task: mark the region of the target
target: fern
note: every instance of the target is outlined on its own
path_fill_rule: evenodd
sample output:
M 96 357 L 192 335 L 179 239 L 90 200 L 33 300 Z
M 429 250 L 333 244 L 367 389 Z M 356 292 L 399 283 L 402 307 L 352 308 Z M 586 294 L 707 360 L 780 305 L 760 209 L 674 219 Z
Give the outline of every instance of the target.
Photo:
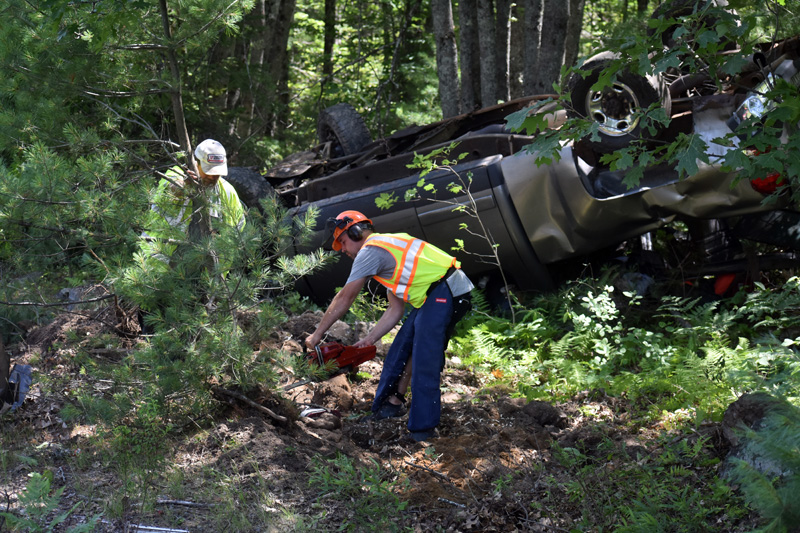
M 758 511 L 767 524 L 757 531 L 766 532 L 777 532 L 796 531 L 800 526 L 800 499 L 796 498 L 800 490 L 800 410 L 785 403 L 775 409 L 765 420 L 763 427 L 759 431 L 745 430 L 749 450 L 755 455 L 775 466 L 778 472 L 766 473 L 758 470 L 744 460 L 736 459 L 731 473 L 731 481 L 739 484 L 747 502 Z
M 62 524 L 82 503 L 75 504 L 72 508 L 67 511 L 58 513 L 51 518 L 51 514 L 58 511 L 60 499 L 64 491 L 64 487 L 51 491 L 51 475 L 44 475 L 37 473 L 33 473 L 25 489 L 19 497 L 19 503 L 25 512 L 18 515 L 7 512 L 0 512 L 0 519 L 4 519 L 11 531 L 23 531 L 33 533 L 54 531 L 56 527 Z M 97 515 L 83 524 L 67 528 L 67 533 L 81 533 L 93 531 L 100 519 L 101 515 Z M 0 521 L 0 527 L 4 523 Z

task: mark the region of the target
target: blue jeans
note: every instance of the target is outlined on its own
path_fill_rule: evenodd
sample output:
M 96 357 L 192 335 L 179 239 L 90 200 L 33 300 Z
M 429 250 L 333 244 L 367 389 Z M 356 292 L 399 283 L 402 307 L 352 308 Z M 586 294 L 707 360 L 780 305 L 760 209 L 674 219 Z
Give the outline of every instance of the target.
M 452 295 L 447 283 L 439 283 L 430 293 L 422 306 L 411 311 L 399 331 L 385 359 L 372 410 L 375 413 L 389 397 L 397 392 L 397 385 L 412 354 L 412 378 L 411 382 L 412 400 L 409 412 L 408 429 L 414 432 L 432 429 L 439 425 L 441 409 L 440 375 L 444 365 L 444 354 L 447 341 L 447 330 L 453 316 L 454 307 Z

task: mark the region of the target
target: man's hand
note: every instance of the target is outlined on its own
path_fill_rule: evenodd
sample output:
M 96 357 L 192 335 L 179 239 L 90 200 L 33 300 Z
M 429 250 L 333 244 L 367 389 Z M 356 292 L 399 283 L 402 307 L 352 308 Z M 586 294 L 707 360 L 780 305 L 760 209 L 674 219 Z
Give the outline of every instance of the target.
M 322 337 L 315 334 L 310 335 L 306 338 L 305 343 L 306 347 L 310 350 L 314 350 L 316 346 L 320 343 Z
M 191 183 L 198 184 L 200 184 L 200 179 L 196 173 L 192 170 L 191 169 L 187 169 L 186 168 L 185 173 Z
M 391 292 L 387 292 L 388 306 L 381 317 L 370 332 L 362 339 L 353 345 L 360 348 L 375 344 L 399 322 L 404 312 L 405 305 L 404 301 Z
M 335 295 L 331 303 L 323 316 L 314 333 L 306 339 L 305 344 L 309 349 L 313 349 L 321 341 L 323 336 L 334 323 L 340 318 L 345 315 L 360 291 L 366 281 L 366 277 L 348 283 Z

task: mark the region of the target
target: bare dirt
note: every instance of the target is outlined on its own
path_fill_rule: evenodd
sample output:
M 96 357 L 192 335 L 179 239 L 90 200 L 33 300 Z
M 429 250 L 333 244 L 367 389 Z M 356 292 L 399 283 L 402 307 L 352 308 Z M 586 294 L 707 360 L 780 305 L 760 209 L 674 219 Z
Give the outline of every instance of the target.
M 113 465 L 96 452 L 96 426 L 68 424 L 59 416 L 64 406 L 75 400 L 71 391 L 95 379 L 88 373 L 81 374 L 71 361 L 79 349 L 86 350 L 99 362 L 119 361 L 138 340 L 120 338 L 117 346 L 87 348 L 88 339 L 109 334 L 110 310 L 105 321 L 66 313 L 47 326 L 32 328 L 23 344 L 7 347 L 14 363 L 34 363 L 34 384 L 22 408 L 0 417 L 0 427 L 6 435 L 15 434 L 12 453 L 30 458 L 3 469 L 0 484 L 1 511 L 18 509 L 20 493 L 31 472 L 51 472 L 54 487 L 63 488 L 61 509 L 79 506 L 57 532 L 98 512 L 105 514 L 97 531 L 137 531 L 135 525 L 149 526 L 151 531 L 221 531 L 213 502 L 202 489 L 203 476 L 193 474 L 210 468 L 228 475 L 244 494 L 251 489 L 268 493 L 261 511 L 271 518 L 247 531 L 294 531 L 300 516 L 317 531 L 372 531 L 369 518 L 358 517 L 352 502 L 321 491 L 319 486 L 309 482 L 310 471 L 323 460 L 344 456 L 369 469 L 378 465 L 386 481 L 398 481 L 393 490 L 406 506 L 395 522 L 398 529 L 418 531 L 568 531 L 581 523 L 599 528 L 618 519 L 603 512 L 603 501 L 593 500 L 591 482 L 601 483 L 604 475 L 626 462 L 635 464 L 658 452 L 665 442 L 699 437 L 673 434 L 660 421 L 646 427 L 631 419 L 631 404 L 605 396 L 601 390 L 588 392 L 561 404 L 512 397 L 512 391 L 489 376 L 478 376 L 468 370 L 448 364 L 442 380 L 443 410 L 437 437 L 421 444 L 407 439 L 406 417 L 366 423 L 359 421 L 369 410 L 381 367 L 381 356 L 360 366 L 362 378 L 341 377 L 292 389 L 281 402 L 268 391 L 252 399 L 289 420 L 281 423 L 250 404 L 221 395 L 219 415 L 173 443 L 168 469 L 184 471 L 183 497 L 177 502 L 163 477 L 151 481 L 160 503 L 146 512 L 139 502 L 125 502 L 124 508 L 111 512 L 104 506 L 123 483 Z M 299 352 L 302 339 L 316 324 L 319 315 L 302 315 L 290 321 L 268 341 L 286 350 Z M 583 480 L 584 496 L 575 496 L 576 469 L 557 460 L 554 444 L 579 450 L 586 458 L 579 468 L 593 467 L 593 474 Z M 718 438 L 719 428 L 712 425 L 700 430 L 711 437 L 704 453 L 711 456 L 724 454 L 724 443 Z M 352 330 L 339 324 L 333 334 L 345 342 L 352 341 Z M 308 406 L 325 410 L 312 416 L 297 416 Z M 101 396 L 109 385 L 98 380 L 91 384 Z M 47 383 L 60 383 L 56 390 Z

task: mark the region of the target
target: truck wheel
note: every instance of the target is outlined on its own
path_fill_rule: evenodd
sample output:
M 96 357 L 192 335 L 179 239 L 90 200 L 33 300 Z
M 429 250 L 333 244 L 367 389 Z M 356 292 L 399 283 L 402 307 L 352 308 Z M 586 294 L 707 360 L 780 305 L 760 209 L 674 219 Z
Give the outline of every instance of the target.
M 258 208 L 261 199 L 270 196 L 276 196 L 273 188 L 260 173 L 253 168 L 243 167 L 228 167 L 228 175 L 224 177 L 235 189 L 242 203 L 249 208 Z
M 340 103 L 322 110 L 318 118 L 318 125 L 317 132 L 320 143 L 332 142 L 332 156 L 337 157 L 349 155 L 360 152 L 365 146 L 371 142 L 371 136 L 361 115 L 349 103 Z
M 718 22 L 717 17 L 707 14 L 702 14 L 707 8 L 716 7 L 727 7 L 727 0 L 669 0 L 662 3 L 655 9 L 650 18 L 652 20 L 667 20 L 671 19 L 680 20 L 691 16 L 696 13 L 701 13 L 701 15 L 692 19 L 692 25 L 697 27 L 690 27 L 688 35 L 681 37 L 689 42 L 693 41 L 692 37 L 701 24 L 712 29 Z M 682 43 L 674 38 L 675 31 L 682 25 L 676 22 L 661 33 L 661 42 L 666 49 L 674 48 Z M 652 36 L 656 32 L 652 27 L 647 32 L 648 36 Z
M 610 153 L 626 147 L 633 141 L 644 137 L 648 133 L 643 127 L 640 113 L 655 103 L 661 102 L 669 116 L 670 102 L 666 88 L 655 76 L 644 76 L 625 70 L 619 71 L 613 84 L 601 89 L 591 88 L 599 79 L 601 73 L 618 56 L 611 52 L 603 52 L 591 58 L 584 63 L 581 70 L 590 72 L 585 78 L 578 74 L 574 74 L 569 78 L 567 86 L 571 102 L 567 115 L 571 118 L 584 118 L 598 122 L 600 141 L 584 140 L 595 152 L 601 154 Z

